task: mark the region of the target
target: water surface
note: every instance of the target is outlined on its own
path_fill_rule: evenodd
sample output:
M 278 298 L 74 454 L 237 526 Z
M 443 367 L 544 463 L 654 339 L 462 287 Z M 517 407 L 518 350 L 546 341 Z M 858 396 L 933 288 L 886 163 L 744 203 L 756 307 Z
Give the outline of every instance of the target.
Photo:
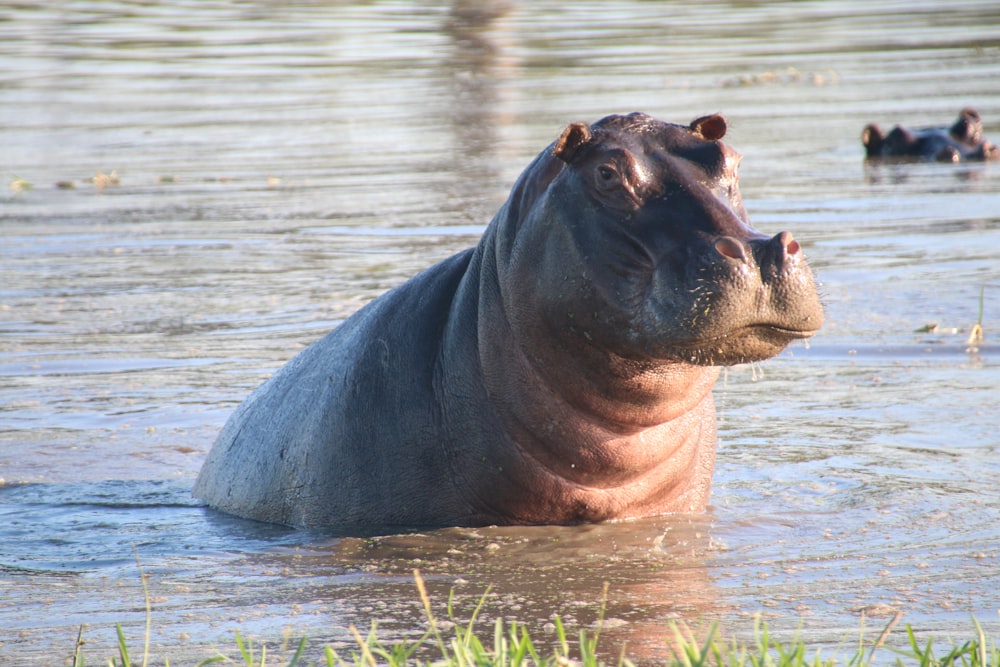
M 777 633 L 851 647 L 864 612 L 873 637 L 896 611 L 928 637 L 969 636 L 973 614 L 996 634 L 1000 604 L 1000 378 L 996 340 L 1000 271 L 1000 176 L 995 165 L 864 165 L 859 135 L 865 123 L 949 124 L 964 105 L 979 109 L 994 140 L 1000 137 L 1000 8 L 993 2 L 618 2 L 372 3 L 86 2 L 14 5 L 0 9 L 0 172 L 8 188 L 0 198 L 0 664 L 47 664 L 70 655 L 81 623 L 92 663 L 114 655 L 115 622 L 139 645 L 145 608 L 136 559 L 149 576 L 154 655 L 196 659 L 231 650 L 236 629 L 277 650 L 286 635 L 309 635 L 313 658 L 323 645 L 350 646 L 348 626 L 378 624 L 387 639 L 419 637 L 424 627 L 410 572 L 419 566 L 441 608 L 452 588 L 466 617 L 489 585 L 484 617 L 518 619 L 543 638 L 555 613 L 574 630 L 596 621 L 603 583 L 608 582 L 606 646 L 650 660 L 666 655 L 669 621 L 721 622 L 729 635 L 746 635 L 761 614 Z M 222 422 L 255 385 L 365 302 L 428 265 L 474 243 L 521 169 L 569 123 L 636 109 L 679 123 L 718 110 L 730 121 L 727 140 L 743 154 L 742 189 L 751 217 L 764 232 L 793 231 L 820 279 L 829 319 L 818 337 L 764 364 L 728 369 L 717 387 L 721 440 L 712 506 L 708 513 L 597 526 L 448 530 L 367 539 L 298 532 L 222 516 L 191 500 L 189 488 Z M 983 295 L 984 343 L 966 344 Z

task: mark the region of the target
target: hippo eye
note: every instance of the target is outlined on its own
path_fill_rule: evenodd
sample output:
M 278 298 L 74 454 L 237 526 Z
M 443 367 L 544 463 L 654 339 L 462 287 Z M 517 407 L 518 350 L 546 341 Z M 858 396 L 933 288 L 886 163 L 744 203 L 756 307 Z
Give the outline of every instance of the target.
M 617 169 L 613 166 L 605 164 L 597 167 L 597 174 L 601 185 L 610 185 L 618 182 L 619 178 Z

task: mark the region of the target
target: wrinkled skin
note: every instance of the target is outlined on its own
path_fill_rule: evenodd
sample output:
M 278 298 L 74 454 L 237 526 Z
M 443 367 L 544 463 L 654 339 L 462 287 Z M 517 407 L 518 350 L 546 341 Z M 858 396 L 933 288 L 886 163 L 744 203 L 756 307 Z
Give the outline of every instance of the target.
M 874 124 L 866 126 L 862 133 L 862 141 L 869 159 L 920 160 L 947 162 L 979 161 L 1000 159 L 1000 149 L 984 138 L 982 121 L 975 109 L 965 108 L 960 114 L 955 123 L 949 126 L 908 129 L 898 125 L 886 135 Z
M 785 231 L 771 238 L 750 228 L 736 181 L 740 156 L 721 141 L 727 127 L 722 116 L 700 117 L 687 126 L 665 123 L 642 114 L 608 117 L 593 125 L 573 124 L 525 170 L 477 246 L 440 263 L 377 299 L 288 363 L 240 406 L 223 429 L 196 482 L 195 494 L 217 508 L 245 517 L 297 526 L 327 526 L 366 531 L 407 526 L 570 523 L 704 510 L 709 496 L 716 444 L 715 413 L 711 391 L 721 365 L 763 360 L 818 329 L 824 315 L 800 245 Z

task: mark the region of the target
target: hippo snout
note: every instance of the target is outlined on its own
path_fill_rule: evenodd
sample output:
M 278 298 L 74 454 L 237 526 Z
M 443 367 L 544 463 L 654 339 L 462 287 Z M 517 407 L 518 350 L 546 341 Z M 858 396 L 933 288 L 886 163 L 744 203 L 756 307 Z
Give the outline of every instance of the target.
M 709 365 L 726 365 L 764 359 L 775 355 L 792 340 L 809 337 L 822 325 L 823 315 L 814 280 L 801 245 L 790 232 L 784 231 L 770 237 L 750 231 L 747 239 L 725 234 L 715 237 L 693 273 L 689 274 L 690 293 L 697 296 L 689 305 L 675 298 L 668 281 L 664 279 L 657 310 L 689 313 L 686 320 L 673 322 L 670 326 L 678 348 L 684 351 L 688 360 Z

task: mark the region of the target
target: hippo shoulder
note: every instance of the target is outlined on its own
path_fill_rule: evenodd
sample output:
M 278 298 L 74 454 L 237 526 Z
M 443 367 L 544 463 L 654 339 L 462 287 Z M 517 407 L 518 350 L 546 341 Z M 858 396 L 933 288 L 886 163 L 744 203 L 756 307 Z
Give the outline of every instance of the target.
M 213 506 L 245 517 L 290 525 L 325 525 L 334 516 L 341 525 L 364 522 L 364 515 L 384 502 L 388 516 L 397 513 L 400 524 L 416 522 L 406 501 L 407 478 L 419 478 L 423 487 L 435 461 L 400 461 L 400 455 L 416 458 L 424 449 L 406 446 L 406 440 L 427 432 L 435 420 L 432 386 L 441 335 L 455 294 L 472 254 L 471 248 L 432 267 L 366 305 L 331 332 L 301 352 L 250 395 L 231 416 L 220 433 L 196 483 L 193 493 Z M 393 420 L 379 419 L 379 414 L 393 414 Z M 353 498 L 363 488 L 365 499 Z

